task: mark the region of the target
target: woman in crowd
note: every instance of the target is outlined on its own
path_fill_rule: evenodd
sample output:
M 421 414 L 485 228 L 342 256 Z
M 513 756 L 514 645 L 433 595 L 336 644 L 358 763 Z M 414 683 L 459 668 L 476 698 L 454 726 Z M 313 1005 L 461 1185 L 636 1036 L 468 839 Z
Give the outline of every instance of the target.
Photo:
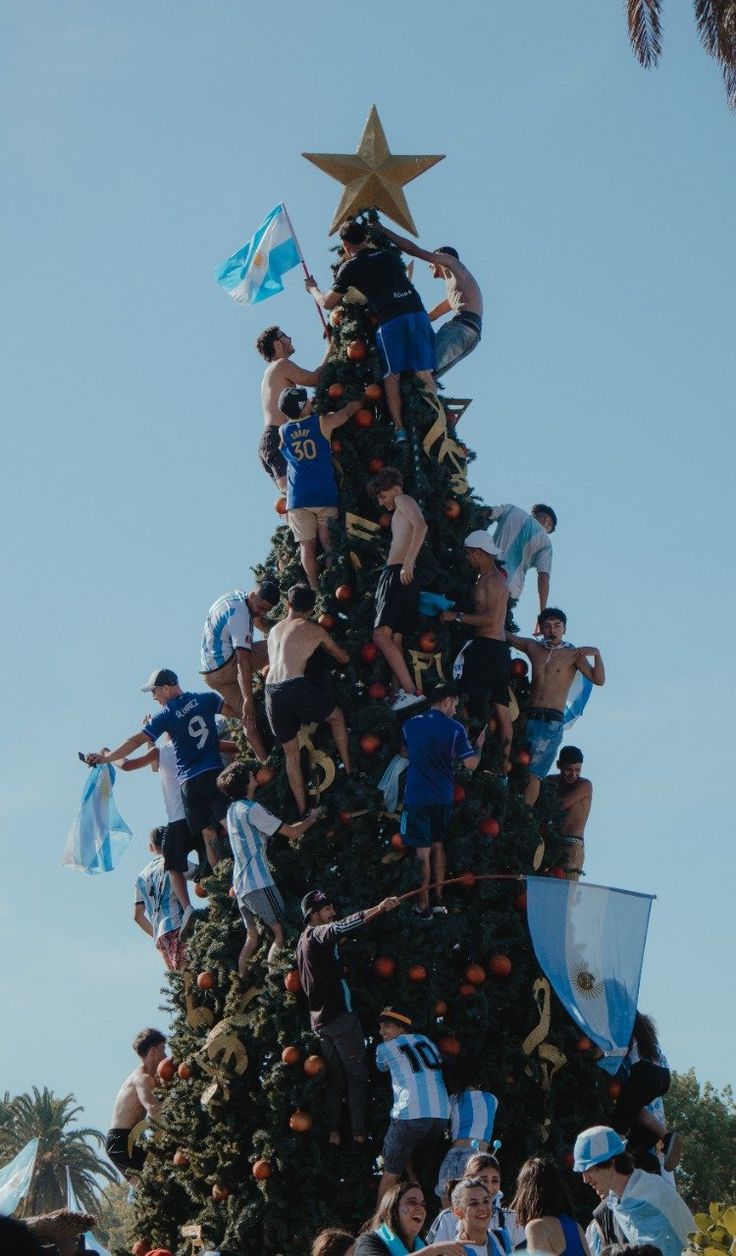
M 477 1178 L 465 1178 L 453 1186 L 450 1197 L 451 1208 L 459 1224 L 457 1237 L 468 1256 L 504 1256 L 503 1250 L 500 1246 L 491 1229 L 492 1207 L 492 1198 L 482 1181 Z
M 466 1256 L 462 1243 L 455 1241 L 441 1241 L 426 1245 L 419 1235 L 426 1219 L 426 1205 L 421 1187 L 412 1181 L 398 1184 L 384 1193 L 373 1216 L 357 1239 L 355 1247 L 355 1256 L 406 1256 L 406 1253 L 422 1250 L 425 1256 Z
M 572 1207 L 558 1167 L 551 1159 L 544 1157 L 531 1157 L 522 1167 L 518 1177 L 516 1194 L 512 1204 L 518 1224 L 524 1227 L 528 1252 L 535 1256 L 591 1256 L 583 1231 L 572 1218 Z
M 501 1174 L 499 1163 L 495 1156 L 485 1152 L 479 1152 L 470 1156 L 465 1167 L 465 1177 L 479 1179 L 486 1188 L 492 1200 L 492 1213 L 490 1227 L 503 1252 L 510 1254 L 515 1246 L 524 1241 L 524 1231 L 517 1228 L 513 1212 L 502 1207 Z M 456 1238 L 459 1225 L 458 1218 L 450 1207 L 440 1212 L 431 1226 L 428 1236 L 428 1242 L 432 1242 Z

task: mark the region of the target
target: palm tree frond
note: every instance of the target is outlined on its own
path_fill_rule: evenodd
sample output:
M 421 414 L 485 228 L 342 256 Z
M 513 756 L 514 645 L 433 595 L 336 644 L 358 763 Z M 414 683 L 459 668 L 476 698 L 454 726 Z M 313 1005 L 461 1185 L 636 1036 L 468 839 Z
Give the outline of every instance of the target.
M 627 0 L 627 15 L 630 41 L 635 55 L 642 66 L 649 69 L 657 64 L 661 53 L 661 29 L 660 0 Z

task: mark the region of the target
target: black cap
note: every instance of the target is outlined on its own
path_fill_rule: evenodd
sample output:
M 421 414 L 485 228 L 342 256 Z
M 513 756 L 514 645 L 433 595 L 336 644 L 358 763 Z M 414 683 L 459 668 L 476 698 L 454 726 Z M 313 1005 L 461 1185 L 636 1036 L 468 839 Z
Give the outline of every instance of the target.
M 271 607 L 276 606 L 279 601 L 281 596 L 279 587 L 275 580 L 265 579 L 257 584 L 257 591 L 260 597 L 269 603 Z
M 280 410 L 288 419 L 293 420 L 298 419 L 304 406 L 308 399 L 308 394 L 306 388 L 293 386 L 283 390 L 278 399 L 278 405 Z
M 142 692 L 151 692 L 153 688 L 166 685 L 173 686 L 178 685 L 178 678 L 175 672 L 170 669 L 163 668 L 153 672 L 146 683 L 140 687 Z
M 305 895 L 301 902 L 301 908 L 303 919 L 306 922 L 313 911 L 317 911 L 327 905 L 331 905 L 332 901 L 331 897 L 324 891 L 319 889 L 310 892 Z

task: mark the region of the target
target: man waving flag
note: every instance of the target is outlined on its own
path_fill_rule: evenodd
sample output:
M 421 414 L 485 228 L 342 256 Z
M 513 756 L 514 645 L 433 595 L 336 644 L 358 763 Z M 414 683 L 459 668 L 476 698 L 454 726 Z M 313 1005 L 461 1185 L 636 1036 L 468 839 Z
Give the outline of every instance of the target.
M 268 215 L 251 239 L 236 253 L 225 261 L 216 271 L 216 280 L 237 303 L 256 303 L 283 291 L 282 276 L 302 262 L 300 250 L 284 203 L 279 203 Z

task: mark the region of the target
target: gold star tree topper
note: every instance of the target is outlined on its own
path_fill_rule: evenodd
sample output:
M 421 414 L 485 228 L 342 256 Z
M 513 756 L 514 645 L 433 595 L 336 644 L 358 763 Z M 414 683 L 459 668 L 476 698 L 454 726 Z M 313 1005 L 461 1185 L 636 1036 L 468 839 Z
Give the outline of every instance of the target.
M 400 226 L 416 236 L 417 232 L 402 187 L 443 159 L 445 155 L 397 155 L 391 153 L 376 107 L 372 105 L 356 154 L 302 153 L 304 157 L 326 173 L 344 185 L 344 191 L 330 226 L 329 234 L 334 233 L 342 222 L 368 208 L 376 208 Z

